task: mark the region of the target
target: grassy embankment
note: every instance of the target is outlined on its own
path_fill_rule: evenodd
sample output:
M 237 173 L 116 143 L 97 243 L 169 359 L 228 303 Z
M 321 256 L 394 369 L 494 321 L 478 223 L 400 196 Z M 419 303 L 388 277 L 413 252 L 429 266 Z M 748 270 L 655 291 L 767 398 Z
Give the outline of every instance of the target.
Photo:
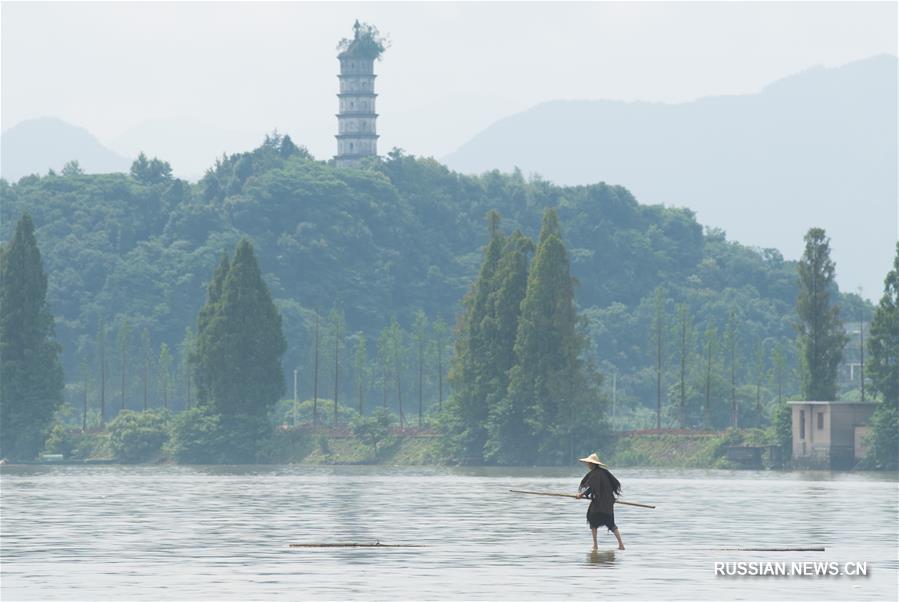
M 440 439 L 435 433 L 397 432 L 378 443 L 377 449 L 348 432 L 298 430 L 275 431 L 272 438 L 261 446 L 259 463 L 331 464 L 433 465 L 446 463 L 440 451 Z M 765 431 L 758 429 L 747 429 L 739 431 L 711 432 L 643 433 L 619 435 L 606 453 L 606 461 L 615 466 L 674 468 L 736 468 L 725 457 L 727 447 L 735 445 L 764 445 L 768 443 Z M 67 459 L 113 459 L 108 443 L 107 433 L 96 431 L 79 437 L 81 445 L 65 454 Z M 152 462 L 166 462 L 171 460 L 162 452 L 153 456 Z
M 439 437 L 432 433 L 419 433 L 412 431 L 404 434 L 394 433 L 378 443 L 377 447 L 349 433 L 331 433 L 324 431 L 317 433 L 306 431 L 280 431 L 261 450 L 262 459 L 268 463 L 333 464 L 364 464 L 409 465 L 441 464 L 439 449 L 440 441 Z
M 727 447 L 741 445 L 764 446 L 772 443 L 771 434 L 765 429 L 730 429 L 722 432 L 713 432 L 685 431 L 661 433 L 644 432 L 618 435 L 608 462 L 618 466 L 638 466 L 668 468 L 716 468 L 727 469 L 738 467 L 726 459 Z M 764 466 L 770 466 L 770 459 L 763 456 Z

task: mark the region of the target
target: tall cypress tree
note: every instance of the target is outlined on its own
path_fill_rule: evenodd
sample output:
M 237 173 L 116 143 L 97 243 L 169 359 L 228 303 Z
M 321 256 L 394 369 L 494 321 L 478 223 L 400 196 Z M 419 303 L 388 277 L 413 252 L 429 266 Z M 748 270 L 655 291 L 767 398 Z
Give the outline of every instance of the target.
M 448 412 L 446 426 L 450 444 L 449 452 L 459 460 L 468 463 L 480 463 L 483 459 L 484 447 L 487 437 L 488 400 L 491 382 L 495 369 L 491 364 L 491 325 L 486 322 L 490 313 L 490 297 L 495 285 L 494 278 L 503 250 L 504 238 L 499 231 L 499 214 L 492 210 L 488 215 L 490 237 L 478 277 L 463 300 L 464 312 L 457 327 L 456 346 L 449 375 L 453 393 L 447 408 Z
M 516 365 L 511 369 L 508 395 L 510 405 L 518 412 L 523 412 L 530 432 L 528 439 L 503 442 L 507 452 L 500 454 L 517 462 L 558 463 L 571 458 L 575 437 L 590 431 L 599 415 L 589 404 L 596 398 L 593 384 L 599 380 L 588 378 L 580 357 L 585 341 L 577 330 L 577 317 L 574 301 L 574 280 L 571 276 L 568 256 L 561 239 L 556 210 L 550 209 L 545 213 L 538 247 L 528 274 L 526 294 L 522 302 L 515 344 Z
M 515 348 L 522 302 L 526 293 L 530 257 L 534 250 L 533 242 L 516 230 L 507 241 L 495 275 L 496 287 L 490 298 L 490 319 L 493 324 L 493 362 L 495 375 L 492 390 L 488 399 L 488 440 L 485 449 L 485 459 L 492 461 L 511 462 L 515 453 L 512 442 L 525 440 L 527 432 L 524 409 L 508 397 L 509 374 L 516 361 Z
M 871 420 L 871 449 L 869 453 L 870 462 L 874 467 L 891 470 L 895 470 L 899 464 L 899 243 L 897 243 L 897 251 L 892 270 L 887 275 L 884 286 L 884 293 L 877 307 L 871 326 L 868 340 L 869 352 L 868 374 L 871 382 L 872 389 L 882 398 Z
M 213 366 L 209 364 L 210 355 L 206 347 L 209 342 L 208 331 L 211 322 L 214 316 L 219 309 L 224 283 L 230 269 L 230 261 L 226 252 L 222 256 L 214 271 L 213 276 L 207 288 L 207 299 L 199 314 L 197 322 L 197 332 L 194 347 L 191 356 L 191 362 L 194 367 L 194 381 L 197 387 L 197 398 L 200 403 L 208 402 L 210 398 L 210 381 L 212 377 Z
M 868 374 L 873 390 L 882 397 L 882 400 L 894 406 L 899 405 L 899 244 L 898 242 L 892 270 L 887 275 L 884 282 L 884 293 L 876 309 L 870 328 L 868 343 L 869 355 Z
M 55 410 L 61 402 L 64 384 L 62 368 L 59 359 L 60 347 L 55 339 L 53 320 L 46 301 L 47 281 L 34 233 L 34 226 L 30 216 L 26 213 L 19 219 L 13 238 L 0 249 L 0 383 L 0 456 L 15 459 L 31 460 L 41 450 Z
M 847 339 L 839 315 L 839 307 L 832 305 L 831 297 L 835 287 L 835 263 L 831 260 L 829 241 L 823 229 L 812 227 L 805 236 L 805 249 L 798 265 L 800 290 L 797 304 L 799 319 L 797 329 L 799 334 L 798 341 L 802 362 L 802 394 L 805 400 L 830 401 L 836 399 L 836 381 L 837 371 Z
M 280 358 L 287 349 L 281 326 L 281 319 L 263 279 L 250 242 L 244 238 L 239 244 L 221 287 L 221 293 L 212 315 L 199 338 L 201 342 L 201 364 L 206 367 L 206 384 L 209 401 L 216 412 L 226 417 L 264 418 L 284 391 L 284 381 Z

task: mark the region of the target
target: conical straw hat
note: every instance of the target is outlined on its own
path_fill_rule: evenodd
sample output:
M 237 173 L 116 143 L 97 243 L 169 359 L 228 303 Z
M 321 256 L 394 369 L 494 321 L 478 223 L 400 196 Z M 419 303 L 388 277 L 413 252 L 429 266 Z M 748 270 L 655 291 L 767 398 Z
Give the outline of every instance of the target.
M 608 468 L 607 465 L 602 462 L 598 457 L 596 453 L 592 453 L 589 457 L 579 459 L 579 461 L 584 463 L 595 464 L 599 466 L 604 468 Z

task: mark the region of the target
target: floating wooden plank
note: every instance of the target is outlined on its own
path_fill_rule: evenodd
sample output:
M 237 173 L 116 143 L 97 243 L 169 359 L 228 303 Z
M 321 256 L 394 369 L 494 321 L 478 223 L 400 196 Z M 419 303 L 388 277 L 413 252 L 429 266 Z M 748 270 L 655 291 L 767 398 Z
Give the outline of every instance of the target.
M 289 544 L 289 547 L 296 548 L 409 548 L 428 547 L 423 544 L 387 544 L 376 542 L 374 543 L 295 543 Z
M 541 492 L 522 490 L 517 490 L 509 489 L 510 492 L 527 494 L 532 495 L 538 495 L 560 497 L 577 498 L 576 494 L 547 492 Z M 653 509 L 657 506 L 652 505 L 626 501 L 616 499 L 614 503 L 619 504 Z M 590 498 L 581 498 L 585 500 Z
M 714 551 L 747 551 L 770 552 L 826 552 L 826 547 L 744 547 L 742 548 L 715 548 Z

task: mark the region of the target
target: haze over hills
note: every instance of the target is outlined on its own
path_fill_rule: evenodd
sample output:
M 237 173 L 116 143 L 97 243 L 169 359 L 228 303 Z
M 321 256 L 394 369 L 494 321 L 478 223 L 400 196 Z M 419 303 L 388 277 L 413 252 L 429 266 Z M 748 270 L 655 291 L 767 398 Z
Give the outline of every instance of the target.
M 844 290 L 863 286 L 866 296 L 878 298 L 894 252 L 897 230 L 897 57 L 885 54 L 834 68 L 815 68 L 775 82 L 754 95 L 704 98 L 683 104 L 603 101 L 550 101 L 497 122 L 444 159 L 451 168 L 468 173 L 519 168 L 562 184 L 584 184 L 601 181 L 626 185 L 642 203 L 662 203 L 693 208 L 702 223 L 725 229 L 729 237 L 750 245 L 780 248 L 788 258 L 797 258 L 802 248 L 802 237 L 810 226 L 823 226 L 830 234 L 839 280 Z
M 141 150 L 149 156 L 156 156 L 170 163 L 176 176 L 188 180 L 195 181 L 202 177 L 205 171 L 219 158 L 225 153 L 230 154 L 245 151 L 258 145 L 267 132 L 263 131 L 254 132 L 238 131 L 188 119 L 176 119 L 153 119 L 147 120 L 115 137 L 109 144 L 113 149 L 129 156 L 136 156 Z M 275 130 L 273 125 L 268 131 Z
M 107 148 L 85 129 L 75 126 L 53 117 L 42 117 L 21 122 L 4 131 L 0 137 L 0 176 L 13 181 L 30 174 L 46 174 L 49 169 L 60 170 L 68 161 L 77 160 L 82 170 L 87 173 L 128 172 L 131 160 Z
M 682 104 L 606 101 L 551 101 L 498 121 L 444 159 L 451 168 L 468 173 L 518 168 L 561 184 L 587 184 L 601 181 L 626 186 L 642 204 L 662 203 L 692 208 L 702 223 L 724 229 L 730 238 L 749 245 L 778 248 L 790 259 L 800 256 L 803 235 L 811 225 L 825 227 L 831 236 L 839 280 L 844 291 L 863 286 L 866 297 L 879 297 L 884 273 L 888 271 L 897 233 L 897 58 L 883 55 L 833 68 L 815 68 L 776 82 L 754 95 L 705 98 Z M 125 171 L 140 150 L 170 162 L 176 176 L 195 181 L 218 157 L 252 148 L 263 138 L 263 133 L 230 130 L 189 120 L 147 120 L 103 145 L 87 131 L 52 117 L 25 121 L 3 132 L 0 173 L 11 182 L 26 174 L 58 169 L 74 158 L 87 173 Z

